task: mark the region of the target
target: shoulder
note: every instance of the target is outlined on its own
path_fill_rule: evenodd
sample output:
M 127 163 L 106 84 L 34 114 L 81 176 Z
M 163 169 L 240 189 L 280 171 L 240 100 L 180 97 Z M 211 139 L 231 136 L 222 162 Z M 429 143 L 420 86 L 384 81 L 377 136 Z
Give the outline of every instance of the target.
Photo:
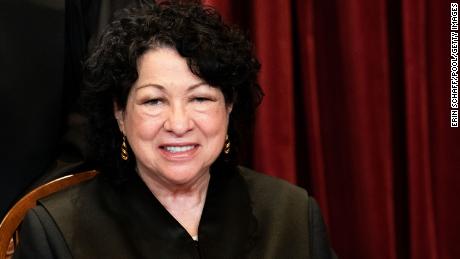
M 244 167 L 238 167 L 239 171 L 245 182 L 246 183 L 250 198 L 256 212 L 266 215 L 271 215 L 279 213 L 281 214 L 273 216 L 304 216 L 308 215 L 308 209 L 309 197 L 307 191 L 284 180 L 269 176 Z
M 247 168 L 239 167 L 240 174 L 246 183 L 253 208 L 253 212 L 258 221 L 260 234 L 267 243 L 267 247 L 271 247 L 275 244 L 282 244 L 292 249 L 284 251 L 287 255 L 291 252 L 308 251 L 310 258 L 336 258 L 334 253 L 330 247 L 326 230 L 319 206 L 315 200 L 309 196 L 306 190 L 283 180 L 259 173 Z
M 100 183 L 99 175 L 87 181 L 82 182 L 59 191 L 39 200 L 38 202 L 39 204 L 53 207 L 56 206 L 63 206 L 69 203 L 74 203 L 87 196 L 93 196 L 97 191 L 99 187 Z
M 94 177 L 94 178 L 67 188 L 41 199 L 37 203 L 39 206 L 45 208 L 47 212 L 59 226 L 65 230 L 71 226 L 70 222 L 74 222 L 74 218 L 80 218 L 82 215 L 81 211 L 97 211 L 97 208 L 101 189 L 103 184 L 101 182 L 100 175 Z M 70 224 L 60 224 L 63 222 L 66 222 Z
M 270 198 L 290 198 L 306 200 L 308 196 L 307 190 L 292 184 L 284 180 L 260 173 L 250 169 L 240 166 L 238 168 L 241 175 L 245 181 L 247 185 L 250 192 L 255 193 L 263 193 L 265 197 Z

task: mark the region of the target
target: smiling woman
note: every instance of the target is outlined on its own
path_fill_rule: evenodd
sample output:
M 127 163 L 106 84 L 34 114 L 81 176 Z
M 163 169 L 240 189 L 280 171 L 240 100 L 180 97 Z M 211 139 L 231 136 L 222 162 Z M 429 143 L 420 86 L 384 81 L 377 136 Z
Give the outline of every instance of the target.
M 138 61 L 138 79 L 133 85 L 128 96 L 126 107 L 122 109 L 116 105 L 115 114 L 121 132 L 126 136 L 136 158 L 136 167 L 139 175 L 153 193 L 168 210 L 186 229 L 193 236 L 197 235 L 199 221 L 210 176 L 209 169 L 222 151 L 227 133 L 228 118 L 231 111 L 231 104 L 226 104 L 223 94 L 218 88 L 209 86 L 191 72 L 185 59 L 178 54 L 176 50 L 170 48 L 163 47 L 147 51 Z M 186 209 L 185 204 L 194 204 L 195 206 Z
M 15 256 L 19 258 L 277 258 L 333 258 L 319 210 L 315 202 L 303 189 L 236 165 L 235 155 L 242 129 L 249 127 L 256 108 L 263 96 L 256 80 L 260 66 L 253 54 L 251 43 L 236 29 L 225 24 L 215 11 L 198 3 L 183 3 L 179 2 L 154 5 L 148 3 L 126 10 L 107 28 L 86 64 L 86 87 L 84 99 L 88 113 L 93 152 L 93 160 L 101 174 L 94 179 L 41 200 L 40 205 L 30 211 L 23 225 L 20 246 Z

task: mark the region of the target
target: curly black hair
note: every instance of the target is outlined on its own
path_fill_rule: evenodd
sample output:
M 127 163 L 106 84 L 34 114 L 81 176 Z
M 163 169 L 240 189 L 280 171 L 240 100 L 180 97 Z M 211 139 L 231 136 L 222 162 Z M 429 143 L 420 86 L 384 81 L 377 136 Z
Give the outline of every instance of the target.
M 217 11 L 198 2 L 177 2 L 143 3 L 124 9 L 118 13 L 102 34 L 97 44 L 84 65 L 84 74 L 83 107 L 88 115 L 90 153 L 101 171 L 117 173 L 120 177 L 128 169 L 133 169 L 135 163 L 131 149 L 129 154 L 131 159 L 123 162 L 120 157 L 120 147 L 123 140 L 113 113 L 114 102 L 124 110 L 129 92 L 138 77 L 137 61 L 147 50 L 164 47 L 174 48 L 186 60 L 190 70 L 208 84 L 220 88 L 225 98 L 225 103 L 234 105 L 229 120 L 228 133 L 232 148 L 230 157 L 219 157 L 217 161 L 236 165 L 237 150 L 243 130 L 251 127 L 256 109 L 263 97 L 263 93 L 257 82 L 257 75 L 260 69 L 260 64 L 254 54 L 253 45 L 241 31 L 224 23 Z

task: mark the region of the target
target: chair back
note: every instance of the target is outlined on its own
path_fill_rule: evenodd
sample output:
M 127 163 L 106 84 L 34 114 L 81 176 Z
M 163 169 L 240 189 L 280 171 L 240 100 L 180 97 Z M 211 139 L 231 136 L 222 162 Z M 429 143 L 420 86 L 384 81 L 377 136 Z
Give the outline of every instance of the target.
M 51 194 L 85 181 L 92 179 L 98 172 L 94 170 L 65 176 L 51 181 L 36 188 L 31 191 L 19 200 L 8 212 L 0 224 L 0 259 L 8 259 L 12 257 L 14 250 L 17 246 L 20 238 L 18 229 L 28 210 L 36 206 L 37 200 L 41 199 Z

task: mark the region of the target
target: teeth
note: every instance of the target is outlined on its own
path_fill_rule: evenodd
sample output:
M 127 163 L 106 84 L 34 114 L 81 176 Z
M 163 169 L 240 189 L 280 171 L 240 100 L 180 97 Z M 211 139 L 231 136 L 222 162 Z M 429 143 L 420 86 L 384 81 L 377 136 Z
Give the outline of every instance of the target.
M 173 153 L 182 152 L 188 151 L 194 148 L 194 145 L 189 145 L 191 146 L 167 146 L 164 148 L 168 151 Z

